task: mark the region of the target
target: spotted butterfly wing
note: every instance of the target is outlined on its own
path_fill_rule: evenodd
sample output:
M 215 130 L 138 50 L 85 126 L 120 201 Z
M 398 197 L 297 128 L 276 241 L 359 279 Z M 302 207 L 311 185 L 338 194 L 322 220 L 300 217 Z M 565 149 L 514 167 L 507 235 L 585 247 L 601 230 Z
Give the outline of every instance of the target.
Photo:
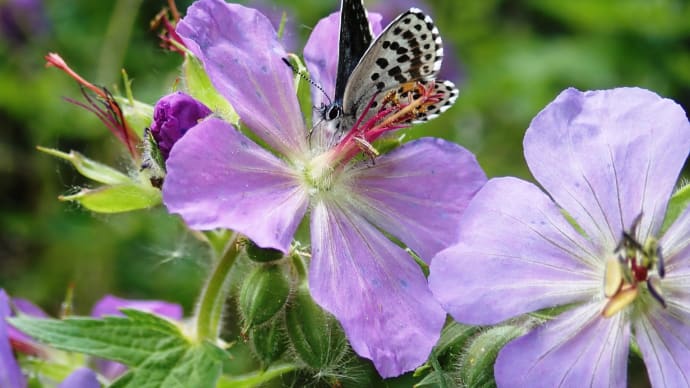
M 442 42 L 438 31 L 431 18 L 418 9 L 413 8 L 403 13 L 390 23 L 371 44 L 371 29 L 361 0 L 342 0 L 336 91 L 333 102 L 322 110 L 322 119 L 319 123 L 318 137 L 331 144 L 358 122 L 365 122 L 392 100 L 417 98 L 421 86 L 430 90 L 435 97 L 435 101 L 414 112 L 405 122 L 412 123 L 429 120 L 450 107 L 459 93 L 451 81 L 434 80 L 440 68 L 443 55 Z
M 341 4 L 340 23 L 339 52 L 335 91 L 334 104 L 341 108 L 343 104 L 344 95 L 351 74 L 359 62 L 365 52 L 370 46 L 373 38 L 371 28 L 363 5 L 362 0 L 343 0 Z
M 413 85 L 417 83 L 427 85 L 433 82 L 434 92 L 439 95 L 439 102 L 430 106 L 411 121 L 416 122 L 433 118 L 450 107 L 459 93 L 451 81 L 434 80 L 441 66 L 443 55 L 442 41 L 438 30 L 430 17 L 420 10 L 413 8 L 400 15 L 386 27 L 364 54 L 349 77 L 343 100 L 343 111 L 345 116 L 350 116 L 349 122 L 363 113 L 363 109 L 376 94 L 377 98 L 373 101 L 371 107 L 375 108 L 390 91 L 394 91 L 402 96 L 414 89 Z

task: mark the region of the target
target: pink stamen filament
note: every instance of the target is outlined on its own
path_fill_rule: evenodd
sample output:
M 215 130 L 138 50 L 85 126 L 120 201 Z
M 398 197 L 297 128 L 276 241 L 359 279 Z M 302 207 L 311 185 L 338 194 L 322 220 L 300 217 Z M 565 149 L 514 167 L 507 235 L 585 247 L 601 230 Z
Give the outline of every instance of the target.
M 408 103 L 394 103 L 390 108 L 383 108 L 363 124 L 362 123 L 363 118 L 367 115 L 378 95 L 377 93 L 371 98 L 364 111 L 353 127 L 329 154 L 334 155 L 339 155 L 338 162 L 345 163 L 362 151 L 361 146 L 353 139 L 356 138 L 371 143 L 387 132 L 399 129 L 409 125 L 405 122 L 416 117 L 415 110 L 426 105 L 437 103 L 441 100 L 441 94 L 432 94 L 434 87 L 434 82 L 426 87 L 418 83 L 416 87 L 421 90 L 420 96 L 414 100 L 412 97 Z M 411 89 L 408 93 L 412 93 Z
M 104 112 L 96 108 L 92 108 L 88 107 L 84 104 L 80 104 L 71 99 L 67 99 L 68 101 L 85 108 L 90 111 L 96 114 L 118 139 L 123 142 L 132 156 L 135 160 L 139 160 L 139 152 L 136 146 L 137 138 L 131 127 L 129 126 L 119 105 L 108 91 L 89 82 L 82 77 L 69 67 L 59 54 L 55 53 L 50 53 L 45 56 L 47 67 L 55 67 L 61 70 L 71 77 L 84 87 L 90 90 L 100 98 L 108 111 Z M 85 97 L 92 107 L 96 106 L 85 93 Z

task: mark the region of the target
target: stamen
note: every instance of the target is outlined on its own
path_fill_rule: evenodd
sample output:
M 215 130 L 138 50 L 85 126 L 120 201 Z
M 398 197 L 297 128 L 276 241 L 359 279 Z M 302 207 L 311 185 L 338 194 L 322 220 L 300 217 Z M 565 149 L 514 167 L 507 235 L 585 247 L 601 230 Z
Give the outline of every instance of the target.
M 650 292 L 651 296 L 656 300 L 665 308 L 667 307 L 665 300 L 661 292 L 661 288 L 659 282 L 659 278 L 653 277 L 647 280 L 647 287 Z
M 62 58 L 57 53 L 50 53 L 44 57 L 47 61 L 46 66 L 51 67 L 55 67 L 61 70 L 77 81 L 80 85 L 82 93 L 89 105 L 84 104 L 68 98 L 67 101 L 84 108 L 95 114 L 108 128 L 127 148 L 131 156 L 138 161 L 140 157 L 140 153 L 136 146 L 138 139 L 136 135 L 125 119 L 123 112 L 113 95 L 104 87 L 99 87 L 87 81 L 70 68 Z M 98 97 L 98 101 L 103 107 L 102 109 L 86 92 L 84 88 L 91 90 Z
M 664 278 L 665 274 L 665 270 L 664 259 L 662 252 L 661 246 L 658 246 L 656 250 L 657 266 L 657 271 L 660 278 Z
M 605 272 L 604 293 L 607 298 L 611 297 L 618 293 L 622 286 L 624 282 L 623 273 L 622 267 L 619 261 L 615 259 L 607 260 Z
M 602 312 L 602 317 L 608 318 L 614 315 L 622 310 L 634 301 L 638 294 L 638 289 L 635 287 L 629 287 L 620 290 L 616 295 L 609 299 L 608 303 L 607 303 Z

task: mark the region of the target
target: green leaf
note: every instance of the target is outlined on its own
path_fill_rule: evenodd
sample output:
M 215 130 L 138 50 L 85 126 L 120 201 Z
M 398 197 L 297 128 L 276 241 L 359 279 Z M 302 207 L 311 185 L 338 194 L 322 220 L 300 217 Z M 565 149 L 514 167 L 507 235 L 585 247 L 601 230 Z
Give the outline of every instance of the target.
M 76 201 L 86 208 L 92 211 L 102 213 L 115 213 L 124 212 L 148 208 L 155 206 L 161 203 L 161 192 L 157 189 L 149 185 L 133 183 L 130 179 L 130 183 L 110 186 L 106 186 L 95 189 L 83 189 L 77 193 L 72 195 L 60 196 L 59 199 L 63 201 Z
M 125 174 L 108 166 L 90 159 L 75 151 L 70 151 L 70 153 L 66 153 L 55 149 L 42 147 L 38 146 L 37 149 L 40 151 L 67 161 L 71 163 L 82 175 L 97 182 L 113 185 L 128 183 L 132 182 L 131 178 Z
M 39 319 L 22 316 L 10 319 L 11 324 L 40 341 L 48 343 L 56 348 L 68 351 L 83 353 L 120 362 L 130 367 L 129 371 L 114 383 L 112 387 L 213 387 L 221 374 L 223 364 L 227 359 L 225 352 L 210 343 L 195 343 L 185 336 L 175 324 L 155 315 L 140 311 L 123 309 L 124 317 L 109 316 L 102 319 L 79 317 L 73 317 L 62 320 L 48 319 Z
M 690 205 L 690 184 L 686 184 L 685 186 L 676 191 L 670 200 L 667 209 L 666 216 L 663 223 L 662 228 L 662 233 L 666 231 L 683 211 Z
M 185 61 L 183 64 L 183 73 L 185 77 L 187 91 L 191 96 L 200 101 L 228 122 L 237 126 L 239 121 L 239 117 L 230 104 L 215 88 L 212 84 L 201 63 L 198 59 L 189 53 L 187 53 Z

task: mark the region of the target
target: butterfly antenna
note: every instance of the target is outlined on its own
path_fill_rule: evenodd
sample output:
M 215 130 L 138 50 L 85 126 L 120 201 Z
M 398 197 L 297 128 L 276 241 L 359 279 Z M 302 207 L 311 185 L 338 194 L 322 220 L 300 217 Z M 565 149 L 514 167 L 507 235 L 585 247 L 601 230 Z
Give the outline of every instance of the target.
M 330 106 L 332 102 L 330 98 L 323 88 L 318 84 L 311 79 L 310 79 L 308 75 L 303 72 L 298 70 L 291 64 L 287 58 L 281 58 L 284 63 L 296 74 L 313 86 L 322 92 L 324 96 L 328 99 L 329 104 Z

